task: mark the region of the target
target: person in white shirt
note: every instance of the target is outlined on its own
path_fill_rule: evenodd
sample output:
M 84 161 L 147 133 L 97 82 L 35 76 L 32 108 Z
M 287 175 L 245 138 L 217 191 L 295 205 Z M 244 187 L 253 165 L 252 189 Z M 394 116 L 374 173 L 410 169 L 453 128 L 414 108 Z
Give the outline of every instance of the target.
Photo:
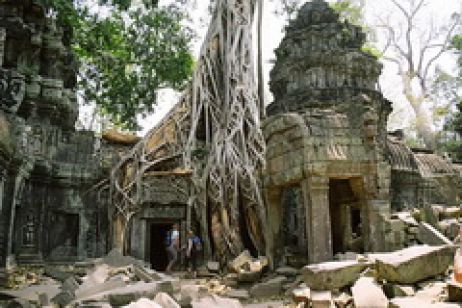
M 171 273 L 172 268 L 175 264 L 178 258 L 179 243 L 179 233 L 178 229 L 179 227 L 177 223 L 173 224 L 172 228 L 167 234 L 167 249 L 166 247 L 169 262 L 167 266 L 165 271 L 168 273 Z

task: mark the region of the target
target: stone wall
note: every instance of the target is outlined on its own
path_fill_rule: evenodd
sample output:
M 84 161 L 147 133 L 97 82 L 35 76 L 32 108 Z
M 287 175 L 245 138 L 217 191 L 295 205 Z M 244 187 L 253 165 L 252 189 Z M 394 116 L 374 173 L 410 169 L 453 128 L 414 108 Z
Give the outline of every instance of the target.
M 59 27 L 52 18 L 46 17 L 46 12 L 40 1 L 7 0 L 0 3 L 0 76 L 3 85 L 0 92 L 1 101 L 0 110 L 0 231 L 0 266 L 13 265 L 15 261 L 27 263 L 41 262 L 45 260 L 73 260 L 100 255 L 106 251 L 106 236 L 108 229 L 106 202 L 98 197 L 98 191 L 91 188 L 103 177 L 96 139 L 92 132 L 76 131 L 74 126 L 78 113 L 76 94 L 76 63 L 70 47 L 71 33 Z

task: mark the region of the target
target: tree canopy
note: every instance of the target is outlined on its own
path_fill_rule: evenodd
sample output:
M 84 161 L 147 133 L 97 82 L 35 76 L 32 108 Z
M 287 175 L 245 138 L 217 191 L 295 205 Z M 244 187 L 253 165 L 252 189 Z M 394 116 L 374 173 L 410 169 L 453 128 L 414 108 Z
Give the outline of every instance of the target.
M 137 115 L 145 115 L 152 111 L 157 101 L 157 91 L 162 88 L 171 88 L 180 90 L 184 88 L 193 70 L 193 60 L 189 47 L 192 36 L 191 31 L 182 25 L 185 15 L 177 6 L 159 7 L 156 1 L 143 1 L 143 5 L 133 7 L 130 0 L 99 0 L 96 6 L 88 0 L 44 0 L 51 14 L 55 15 L 59 24 L 72 31 L 72 47 L 79 62 L 79 92 L 86 103 L 95 103 L 98 111 L 102 114 L 109 117 L 112 123 L 122 128 L 133 130 L 138 129 Z

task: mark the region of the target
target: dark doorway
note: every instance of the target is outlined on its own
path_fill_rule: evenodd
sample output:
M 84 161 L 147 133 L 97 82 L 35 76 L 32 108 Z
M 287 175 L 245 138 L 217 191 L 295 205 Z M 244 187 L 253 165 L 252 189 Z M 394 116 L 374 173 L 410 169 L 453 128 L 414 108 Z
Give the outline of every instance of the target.
M 170 223 L 150 223 L 150 241 L 149 245 L 150 251 L 150 261 L 152 268 L 158 271 L 164 271 L 168 263 L 168 259 L 165 244 L 165 240 L 167 233 L 171 228 L 172 224 Z
M 362 240 L 361 235 L 361 219 L 358 199 L 355 195 L 352 189 L 351 184 L 349 179 L 330 179 L 329 184 L 329 205 L 331 224 L 331 229 L 333 249 L 334 254 L 339 253 L 343 253 L 347 251 L 352 251 L 359 252 Z

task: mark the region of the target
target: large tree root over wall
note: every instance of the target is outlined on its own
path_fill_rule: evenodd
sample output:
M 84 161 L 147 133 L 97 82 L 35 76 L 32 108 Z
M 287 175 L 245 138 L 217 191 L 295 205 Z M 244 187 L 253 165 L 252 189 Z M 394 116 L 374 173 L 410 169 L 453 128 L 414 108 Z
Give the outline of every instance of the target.
M 146 176 L 189 175 L 192 184 L 189 193 L 189 205 L 193 208 L 202 228 L 208 236 L 204 239 L 206 248 L 212 246 L 215 255 L 223 261 L 241 252 L 244 247 L 241 225 L 243 220 L 253 245 L 258 252 L 264 253 L 263 221 L 265 215 L 258 172 L 264 168 L 265 143 L 260 127 L 261 106 L 258 99 L 255 78 L 253 43 L 253 26 L 258 0 L 217 0 L 214 14 L 190 85 L 179 102 L 157 127 L 153 128 L 118 164 L 111 173 L 112 201 L 116 215 L 122 216 L 128 225 L 131 218 L 141 207 Z

